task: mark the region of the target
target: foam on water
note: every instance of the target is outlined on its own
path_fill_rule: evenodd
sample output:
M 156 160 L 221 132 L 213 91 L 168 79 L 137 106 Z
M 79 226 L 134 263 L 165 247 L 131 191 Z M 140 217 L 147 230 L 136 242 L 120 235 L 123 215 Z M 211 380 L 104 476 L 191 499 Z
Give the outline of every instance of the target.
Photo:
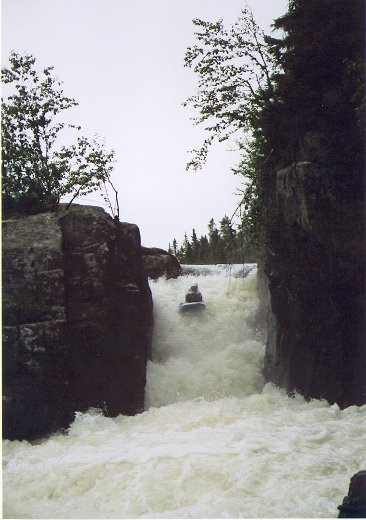
M 366 407 L 351 407 L 343 411 L 322 401 L 305 402 L 300 396 L 290 398 L 270 384 L 264 386 L 260 371 L 264 348 L 253 331 L 253 320 L 257 305 L 255 272 L 245 279 L 226 277 L 218 274 L 152 282 L 156 323 L 153 360 L 149 364 L 145 413 L 133 417 L 105 418 L 98 409 L 77 415 L 67 436 L 59 434 L 37 443 L 3 441 L 4 466 L 3 477 L 5 518 L 172 518 L 337 517 L 337 507 L 346 493 L 350 476 L 366 465 L 365 454 L 366 438 L 365 429 Z M 178 315 L 176 308 L 192 281 L 198 282 L 208 308 L 205 315 L 189 317 Z
M 264 346 L 257 339 L 253 331 L 252 323 L 258 304 L 256 292 L 256 276 L 254 272 L 245 279 L 234 279 L 222 275 L 227 272 L 224 270 L 219 274 L 201 277 L 189 276 L 175 280 L 159 280 L 152 284 L 154 299 L 154 312 L 155 320 L 153 361 L 148 364 L 148 381 L 146 389 L 146 406 L 160 406 L 180 401 L 202 397 L 213 399 L 225 396 L 242 396 L 250 394 L 261 389 L 263 385 L 261 370 L 264 351 Z M 207 306 L 206 312 L 195 315 L 180 315 L 177 311 L 178 302 L 184 301 L 185 291 L 197 280 Z

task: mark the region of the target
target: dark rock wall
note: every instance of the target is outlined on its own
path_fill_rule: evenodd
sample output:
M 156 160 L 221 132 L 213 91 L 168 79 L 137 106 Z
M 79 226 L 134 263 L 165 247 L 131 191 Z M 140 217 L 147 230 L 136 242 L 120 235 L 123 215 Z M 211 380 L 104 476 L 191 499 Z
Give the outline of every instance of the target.
M 344 197 L 334 190 L 334 174 L 323 164 L 304 161 L 278 172 L 276 189 L 277 223 L 270 250 L 262 269 L 261 280 L 262 308 L 267 320 L 267 345 L 265 363 L 265 374 L 267 379 L 291 391 L 296 390 L 308 398 L 324 398 L 343 407 L 354 404 L 360 405 L 366 402 L 365 296 L 365 248 L 364 209 L 362 197 Z M 263 279 L 263 272 L 268 279 Z
M 91 407 L 102 407 L 108 415 L 135 414 L 143 408 L 147 360 L 150 354 L 153 318 L 152 313 L 152 298 L 142 260 L 139 230 L 135 225 L 116 222 L 100 208 L 73 205 L 68 212 L 64 209 L 56 214 L 42 214 L 22 219 L 11 220 L 3 222 L 3 413 L 3 435 L 9 439 L 36 438 L 68 425 L 75 411 L 84 411 Z
M 41 435 L 54 429 L 58 423 L 63 424 L 67 421 L 67 408 L 64 403 L 67 399 L 67 380 L 63 372 L 67 361 L 65 296 L 61 229 L 53 215 L 45 214 L 23 219 L 3 221 L 3 342 L 2 346 L 3 358 L 3 433 L 6 438 L 28 438 Z

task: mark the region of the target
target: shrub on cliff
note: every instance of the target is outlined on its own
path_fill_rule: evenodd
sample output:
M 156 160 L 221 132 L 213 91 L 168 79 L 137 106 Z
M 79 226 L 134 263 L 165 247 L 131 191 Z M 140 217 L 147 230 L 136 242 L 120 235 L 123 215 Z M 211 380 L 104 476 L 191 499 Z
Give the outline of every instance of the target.
M 12 52 L 9 58 L 10 68 L 2 68 L 2 82 L 8 95 L 2 102 L 2 189 L 4 213 L 35 213 L 57 209 L 60 199 L 65 196 L 69 196 L 71 203 L 75 198 L 103 188 L 109 202 L 107 187 L 111 187 L 117 193 L 112 184 L 110 176 L 113 169 L 114 151 L 108 151 L 98 139 L 90 139 L 78 136 L 75 143 L 68 146 L 60 144 L 62 130 L 80 131 L 80 126 L 64 123 L 60 117 L 64 111 L 78 105 L 75 100 L 64 95 L 61 84 L 52 74 L 53 67 L 46 67 L 39 73 L 35 68 L 35 58 L 31 55 L 22 55 Z

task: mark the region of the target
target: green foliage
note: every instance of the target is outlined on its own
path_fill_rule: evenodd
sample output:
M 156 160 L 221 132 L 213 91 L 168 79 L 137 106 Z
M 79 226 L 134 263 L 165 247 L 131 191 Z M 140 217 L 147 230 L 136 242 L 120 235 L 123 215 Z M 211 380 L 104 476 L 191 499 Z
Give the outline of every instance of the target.
M 76 142 L 70 146 L 58 145 L 59 139 L 63 130 L 79 131 L 81 127 L 62 122 L 61 116 L 63 112 L 77 105 L 75 100 L 64 95 L 61 88 L 62 83 L 52 76 L 53 67 L 46 67 L 39 73 L 35 67 L 36 59 L 31 55 L 22 56 L 14 52 L 9 56 L 10 68 L 2 68 L 2 81 L 9 95 L 2 102 L 2 179 L 4 213 L 20 212 L 31 213 L 57 209 L 60 199 L 68 194 L 72 201 L 76 198 L 112 184 L 110 176 L 113 170 L 114 152 L 106 150 L 105 145 L 96 138 L 90 140 L 85 137 L 77 137 Z
M 284 31 L 284 36 L 280 39 L 268 38 L 268 43 L 282 70 L 275 78 L 277 96 L 276 105 L 270 114 L 267 110 L 266 134 L 276 147 L 284 149 L 286 165 L 297 159 L 302 140 L 308 131 L 322 132 L 328 143 L 328 161 L 346 164 L 348 169 L 351 163 L 361 159 L 359 152 L 363 147 L 363 139 L 364 103 L 364 67 L 365 5 L 363 0 L 290 0 L 288 13 L 274 22 L 275 27 Z
M 255 262 L 257 257 L 256 252 L 246 239 L 242 227 L 238 229 L 234 228 L 229 217 L 225 216 L 220 222 L 220 229 L 217 229 L 214 219 L 211 219 L 208 225 L 208 235 L 202 235 L 199 239 L 194 229 L 192 231 L 192 238 L 189 240 L 186 233 L 180 249 L 175 238 L 173 241 L 173 247 L 169 246 L 169 252 L 175 255 L 182 264 L 202 264 L 232 263 Z
M 221 21 L 213 23 L 197 19 L 192 21 L 199 30 L 195 33 L 197 44 L 187 49 L 185 57 L 185 66 L 192 67 L 198 77 L 198 91 L 183 104 L 192 106 L 200 113 L 194 120 L 196 124 L 205 124 L 208 136 L 199 150 L 193 150 L 193 158 L 187 165 L 187 169 L 192 168 L 197 169 L 201 168 L 206 159 L 209 148 L 214 140 L 224 141 L 239 130 L 251 131 L 258 113 L 264 105 L 272 99 L 273 93 L 271 74 L 275 69 L 275 62 L 267 46 L 264 34 L 257 25 L 250 10 L 246 8 L 242 12 L 236 23 L 231 26 L 229 30 L 225 29 Z
M 323 146 L 322 155 L 335 171 L 335 193 L 353 192 L 354 196 L 362 196 L 364 176 L 364 73 L 365 4 L 363 0 L 290 0 L 288 12 L 274 23 L 274 27 L 282 31 L 282 38 L 265 36 L 255 22 L 249 9 L 245 9 L 235 25 L 226 30 L 221 21 L 214 23 L 195 19 L 194 24 L 201 30 L 196 33 L 197 44 L 187 50 L 184 64 L 194 68 L 198 78 L 198 92 L 186 101 L 198 111 L 195 124 L 205 124 L 208 136 L 187 167 L 200 168 L 206 159 L 210 144 L 216 139 L 223 140 L 235 133 L 242 153 L 242 160 L 233 172 L 244 177 L 244 187 L 238 207 L 242 220 L 242 231 L 248 243 L 257 250 L 268 250 L 278 227 L 279 217 L 275 198 L 277 170 L 304 159 L 304 143 L 309 132 L 318 135 Z
M 247 247 L 257 250 L 260 244 L 260 239 L 263 235 L 264 213 L 261 209 L 261 196 L 263 191 L 259 181 L 265 174 L 262 168 L 258 169 L 261 159 L 271 156 L 270 144 L 263 138 L 263 114 L 266 108 L 274 103 L 275 93 L 272 76 L 279 71 L 279 66 L 268 45 L 266 36 L 256 23 L 249 8 L 245 8 L 238 20 L 228 30 L 223 27 L 222 21 L 212 23 L 194 19 L 194 24 L 202 30 L 196 33 L 198 45 L 188 48 L 185 59 L 186 66 L 193 67 L 198 76 L 198 92 L 184 103 L 192 105 L 200 113 L 195 119 L 196 124 L 207 124 L 206 129 L 209 135 L 200 150 L 194 150 L 193 158 L 186 167 L 201 168 L 206 159 L 209 147 L 214 140 L 223 141 L 235 133 L 238 145 L 243 154 L 243 160 L 233 171 L 245 178 L 245 185 L 238 208 L 242 216 L 242 230 L 245 234 Z

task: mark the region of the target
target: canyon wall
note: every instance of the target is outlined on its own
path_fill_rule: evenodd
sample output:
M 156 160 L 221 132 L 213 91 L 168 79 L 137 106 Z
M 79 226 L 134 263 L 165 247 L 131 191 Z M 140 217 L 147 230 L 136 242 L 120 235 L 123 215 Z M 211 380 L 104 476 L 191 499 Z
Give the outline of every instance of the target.
M 74 205 L 54 213 L 46 213 L 3 221 L 3 437 L 11 439 L 29 439 L 41 437 L 60 428 L 67 428 L 76 411 L 84 411 L 91 407 L 101 407 L 107 415 L 114 416 L 121 413 L 133 415 L 143 409 L 147 359 L 150 355 L 153 321 L 151 292 L 143 265 L 139 230 L 134 224 L 116 222 L 100 208 Z
M 266 257 L 260 268 L 259 282 L 262 305 L 262 315 L 266 314 L 267 330 L 267 342 L 264 373 L 268 380 L 290 391 L 297 391 L 307 398 L 324 398 L 343 407 L 364 404 L 366 400 L 365 296 L 365 219 L 363 193 L 352 192 L 352 187 L 340 190 L 336 172 L 320 161 L 314 162 L 303 160 L 277 172 L 274 199 L 276 216 L 271 230 L 272 236 Z

